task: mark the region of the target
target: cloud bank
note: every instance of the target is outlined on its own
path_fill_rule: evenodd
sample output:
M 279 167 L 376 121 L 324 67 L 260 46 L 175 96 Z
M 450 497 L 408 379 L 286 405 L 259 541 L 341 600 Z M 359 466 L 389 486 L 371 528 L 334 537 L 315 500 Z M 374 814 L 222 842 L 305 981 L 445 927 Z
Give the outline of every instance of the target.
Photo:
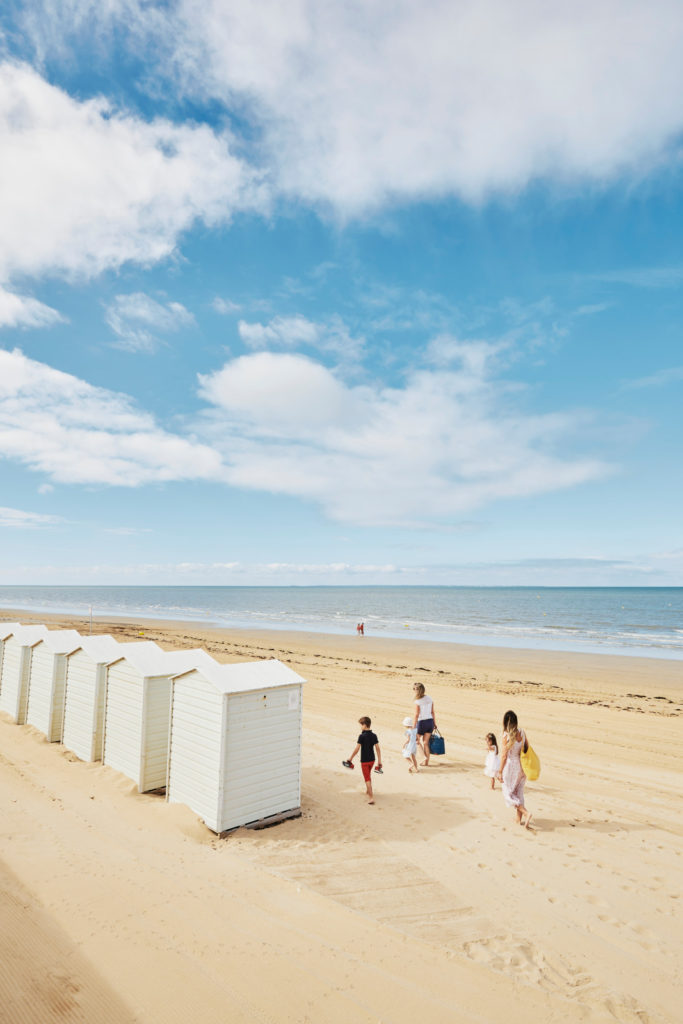
M 524 0 L 422 0 L 377 0 L 370 4 L 319 3 L 315 0 L 268 0 L 248 6 L 238 0 L 188 0 L 151 4 L 137 0 L 59 0 L 34 0 L 27 5 L 24 25 L 40 55 L 66 51 L 71 41 L 124 39 L 131 50 L 158 54 L 156 66 L 145 69 L 180 95 L 218 103 L 249 123 L 253 159 L 268 170 L 280 193 L 332 208 L 341 216 L 359 215 L 383 204 L 452 195 L 476 203 L 496 194 L 515 192 L 540 179 L 564 183 L 600 183 L 625 175 L 641 175 L 668 158 L 683 127 L 683 112 L 679 100 L 683 87 L 683 9 L 677 0 L 577 0 L 571 5 Z
M 373 383 L 350 386 L 341 376 L 309 357 L 290 353 L 260 352 L 232 359 L 217 371 L 199 377 L 199 393 L 206 406 L 191 430 L 176 434 L 163 428 L 127 396 L 103 389 L 29 358 L 19 351 L 0 352 L 0 452 L 54 482 L 127 487 L 186 480 L 228 484 L 236 488 L 295 496 L 319 505 L 330 519 L 351 524 L 421 526 L 452 523 L 466 512 L 497 500 L 532 496 L 577 485 L 604 476 L 610 468 L 598 460 L 562 454 L 583 417 L 567 413 L 531 415 L 518 406 L 519 390 L 495 378 L 494 347 L 475 343 L 451 347 L 451 367 L 414 369 L 399 388 Z
M 412 526 L 448 522 L 473 509 L 503 498 L 525 497 L 572 486 L 604 476 L 609 468 L 597 459 L 573 458 L 557 454 L 582 418 L 568 414 L 531 415 L 516 407 L 506 384 L 494 378 L 490 363 L 496 347 L 482 343 L 452 344 L 449 357 L 460 362 L 446 369 L 418 369 L 409 374 L 401 388 L 375 384 L 349 386 L 322 364 L 301 355 L 266 352 L 234 358 L 216 372 L 199 377 L 201 396 L 214 408 L 205 416 L 205 434 L 224 457 L 227 480 L 235 486 L 301 497 L 321 505 L 331 519 L 355 524 Z

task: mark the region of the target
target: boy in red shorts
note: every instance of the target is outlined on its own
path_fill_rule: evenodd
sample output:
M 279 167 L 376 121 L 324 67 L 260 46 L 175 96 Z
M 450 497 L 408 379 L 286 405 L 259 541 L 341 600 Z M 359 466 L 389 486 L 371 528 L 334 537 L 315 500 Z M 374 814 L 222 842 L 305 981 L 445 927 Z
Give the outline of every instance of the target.
M 375 749 L 377 756 L 377 766 L 375 770 L 380 774 L 382 770 L 381 753 L 378 738 L 375 733 L 371 731 L 371 719 L 365 715 L 358 720 L 362 730 L 352 754 L 348 761 L 343 762 L 345 766 L 352 768 L 354 756 L 360 751 L 360 761 L 364 779 L 366 784 L 366 790 L 369 804 L 374 804 L 371 774 L 375 760 Z

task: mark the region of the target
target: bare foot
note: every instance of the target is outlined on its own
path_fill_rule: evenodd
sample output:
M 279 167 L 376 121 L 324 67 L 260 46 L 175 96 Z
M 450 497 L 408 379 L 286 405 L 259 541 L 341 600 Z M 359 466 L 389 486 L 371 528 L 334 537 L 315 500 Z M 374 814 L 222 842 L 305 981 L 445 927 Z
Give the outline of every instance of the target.
M 368 804 L 373 805 L 375 803 L 373 798 L 368 801 Z
M 533 816 L 532 813 L 528 813 L 528 814 L 524 823 L 524 827 L 527 829 L 531 828 L 530 827 L 530 823 Z
M 429 765 L 429 762 L 427 761 L 422 761 L 424 762 L 420 762 L 420 765 L 424 767 Z

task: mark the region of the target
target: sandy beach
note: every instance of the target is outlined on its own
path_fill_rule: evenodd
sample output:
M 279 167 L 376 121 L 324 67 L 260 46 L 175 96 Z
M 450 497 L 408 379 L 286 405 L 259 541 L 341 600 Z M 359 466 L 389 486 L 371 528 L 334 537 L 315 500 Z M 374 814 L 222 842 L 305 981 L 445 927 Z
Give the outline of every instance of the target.
M 260 832 L 242 829 L 221 841 L 187 809 L 137 792 L 130 781 L 100 763 L 86 764 L 29 726 L 16 726 L 0 713 L 1 887 L 0 1020 L 10 1023 L 168 1024 L 304 1024 L 394 1024 L 522 1021 L 657 1024 L 680 1020 L 683 932 L 680 903 L 683 825 L 680 744 L 683 709 L 683 664 L 679 661 L 503 649 L 301 633 L 217 631 L 201 624 L 97 619 L 92 632 L 155 640 L 168 650 L 201 646 L 222 662 L 278 657 L 308 680 L 304 690 L 303 817 Z M 526 789 L 537 832 L 522 830 L 483 774 L 485 732 L 501 733 L 502 714 L 513 707 L 543 763 L 541 778 Z M 414 681 L 422 681 L 434 700 L 447 754 L 410 776 L 400 752 Z M 340 763 L 353 749 L 360 714 L 371 715 L 384 755 L 384 775 L 376 779 L 376 806 L 366 804 L 359 771 L 346 772 Z M 83 619 L 5 611 L 2 618 L 89 631 Z

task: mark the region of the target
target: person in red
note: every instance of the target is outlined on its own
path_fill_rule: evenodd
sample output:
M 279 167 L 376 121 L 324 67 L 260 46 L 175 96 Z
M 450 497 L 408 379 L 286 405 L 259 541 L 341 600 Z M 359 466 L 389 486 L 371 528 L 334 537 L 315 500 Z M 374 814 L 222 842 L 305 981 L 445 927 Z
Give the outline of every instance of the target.
M 358 720 L 362 730 L 352 754 L 348 760 L 343 762 L 345 767 L 353 768 L 353 759 L 360 750 L 360 761 L 366 788 L 369 804 L 374 804 L 371 774 L 375 760 L 375 750 L 377 758 L 377 764 L 374 770 L 378 773 L 382 773 L 382 766 L 381 753 L 378 738 L 371 728 L 371 719 L 365 715 Z

